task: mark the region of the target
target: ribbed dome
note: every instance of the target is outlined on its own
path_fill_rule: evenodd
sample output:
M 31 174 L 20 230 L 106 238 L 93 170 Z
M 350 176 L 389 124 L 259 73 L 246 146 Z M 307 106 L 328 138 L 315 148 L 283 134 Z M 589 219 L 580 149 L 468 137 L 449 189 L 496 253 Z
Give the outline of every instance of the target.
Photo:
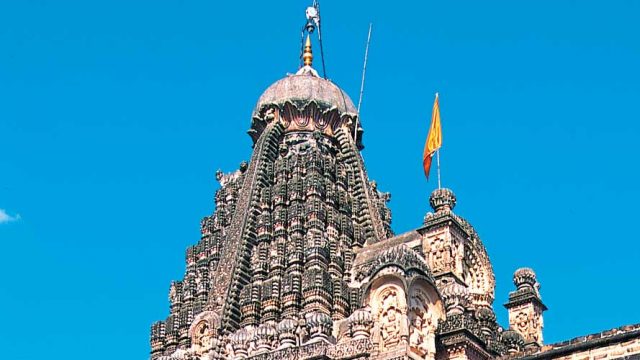
M 357 111 L 350 97 L 336 85 L 330 81 L 307 73 L 308 74 L 291 75 L 279 80 L 273 84 L 260 96 L 253 113 L 254 116 L 258 114 L 263 106 L 274 104 L 280 106 L 289 101 L 294 103 L 300 108 L 313 101 L 322 107 L 330 108 L 336 107 L 340 113 L 349 113 L 356 114 Z

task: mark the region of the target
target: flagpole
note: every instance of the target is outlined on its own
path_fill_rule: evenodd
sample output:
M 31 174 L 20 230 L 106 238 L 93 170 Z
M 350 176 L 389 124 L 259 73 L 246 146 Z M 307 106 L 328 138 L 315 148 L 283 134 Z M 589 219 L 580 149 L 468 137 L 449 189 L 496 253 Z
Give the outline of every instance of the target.
M 440 167 L 440 163 L 439 148 L 436 152 L 437 162 L 437 169 L 438 185 L 438 189 L 441 189 L 441 180 Z
M 437 163 L 437 169 L 438 185 L 438 189 L 441 189 L 441 179 L 440 164 L 439 147 L 436 151 Z M 436 101 L 438 101 L 439 94 L 437 91 L 435 94 Z

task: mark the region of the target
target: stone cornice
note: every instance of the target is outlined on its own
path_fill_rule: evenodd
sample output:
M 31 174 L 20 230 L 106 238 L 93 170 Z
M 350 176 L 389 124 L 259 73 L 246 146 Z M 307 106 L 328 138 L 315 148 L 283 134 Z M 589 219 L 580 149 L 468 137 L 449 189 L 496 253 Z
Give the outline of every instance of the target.
M 483 336 L 480 325 L 472 313 L 464 313 L 455 315 L 448 315 L 446 320 L 438 326 L 437 333 L 443 345 L 448 346 L 459 343 L 470 344 L 488 357 L 491 355 L 499 355 L 496 351 L 491 350 L 487 345 L 486 336 Z M 494 332 L 491 336 L 490 342 L 498 343 L 498 341 Z
M 251 129 L 248 132 L 255 143 L 269 123 L 278 122 L 282 124 L 285 132 L 300 131 L 318 131 L 330 137 L 335 137 L 337 128 L 346 127 L 349 133 L 353 135 L 357 117 L 357 113 L 343 112 L 336 106 L 331 106 L 315 100 L 304 101 L 291 99 L 282 103 L 264 104 L 252 119 Z M 358 127 L 358 148 L 362 149 L 361 137 L 362 129 Z
M 467 236 L 470 237 L 472 234 L 468 232 L 463 223 L 450 211 L 445 212 L 428 214 L 425 218 L 424 224 L 416 230 L 422 234 L 431 231 L 440 227 L 455 225 L 458 229 L 460 231 Z
M 383 268 L 391 266 L 398 266 L 406 272 L 415 269 L 421 272 L 430 282 L 434 283 L 434 279 L 425 259 L 421 257 L 418 253 L 402 244 L 389 248 L 366 261 L 356 266 L 354 272 L 356 281 L 360 282 L 374 275 Z
M 503 305 L 508 309 L 527 303 L 533 303 L 542 309 L 542 311 L 546 311 L 547 308 L 542 301 L 533 290 L 527 289 L 514 291 L 509 294 L 509 301 Z

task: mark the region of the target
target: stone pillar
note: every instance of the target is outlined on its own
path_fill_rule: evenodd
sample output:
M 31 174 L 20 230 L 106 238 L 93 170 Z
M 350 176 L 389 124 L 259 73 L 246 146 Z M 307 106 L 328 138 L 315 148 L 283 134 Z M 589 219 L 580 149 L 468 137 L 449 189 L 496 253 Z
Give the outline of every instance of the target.
M 509 294 L 509 300 L 505 305 L 509 314 L 509 327 L 520 334 L 524 340 L 525 347 L 541 347 L 543 344 L 543 312 L 548 309 L 542 302 L 539 292 L 539 284 L 532 269 L 526 268 L 522 268 L 515 271 L 513 280 L 517 289 Z

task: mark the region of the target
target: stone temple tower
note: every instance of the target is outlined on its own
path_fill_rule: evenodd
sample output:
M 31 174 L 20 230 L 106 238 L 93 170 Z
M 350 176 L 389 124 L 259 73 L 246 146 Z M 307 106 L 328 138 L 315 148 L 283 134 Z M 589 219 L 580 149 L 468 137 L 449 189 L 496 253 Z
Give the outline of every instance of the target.
M 201 241 L 186 252 L 187 269 L 183 280 L 173 283 L 170 290 L 171 314 L 166 320 L 152 326 L 152 358 L 173 354 L 177 350 L 192 348 L 197 353 L 213 350 L 219 354 L 231 348 L 238 354 L 270 351 L 278 341 L 284 346 L 299 344 L 306 337 L 327 339 L 331 337 L 334 322 L 347 318 L 358 306 L 359 288 L 349 287 L 356 250 L 391 236 L 389 209 L 385 206 L 389 196 L 378 191 L 374 182 L 369 182 L 359 150 L 363 145 L 354 143 L 354 134 L 363 130 L 356 127 L 357 112 L 350 98 L 335 84 L 320 77 L 312 67 L 311 43 L 308 37 L 304 55 L 305 65 L 297 73 L 277 81 L 262 94 L 255 108 L 249 133 L 254 141 L 254 150 L 250 162 L 241 164 L 240 169 L 230 174 L 217 173 L 221 186 L 216 195 L 216 212 L 201 222 Z M 254 349 L 248 349 L 247 337 L 256 337 Z
M 252 158 L 230 174 L 216 173 L 221 188 L 215 193 L 215 212 L 201 220 L 201 240 L 186 250 L 186 269 L 183 279 L 172 283 L 169 291 L 170 315 L 151 326 L 151 360 L 276 359 L 462 359 L 485 360 L 497 358 L 532 359 L 606 359 L 609 353 L 621 355 L 640 354 L 640 326 L 599 334 L 590 341 L 543 345 L 542 314 L 547 308 L 542 302 L 535 273 L 526 267 L 517 271 L 513 279 L 517 289 L 508 295 L 509 327 L 503 328 L 497 323 L 493 305 L 495 278 L 488 254 L 473 225 L 454 212 L 457 199 L 451 189 L 435 189 L 429 200 L 432 210 L 417 229 L 395 236 L 390 229 L 391 215 L 387 205 L 389 194 L 378 191 L 376 183 L 369 179 L 360 153 L 362 135 L 357 110 L 349 97 L 335 83 L 320 77 L 314 68 L 310 38 L 306 41 L 300 71 L 275 82 L 260 96 L 252 116 L 249 133 L 254 143 Z

